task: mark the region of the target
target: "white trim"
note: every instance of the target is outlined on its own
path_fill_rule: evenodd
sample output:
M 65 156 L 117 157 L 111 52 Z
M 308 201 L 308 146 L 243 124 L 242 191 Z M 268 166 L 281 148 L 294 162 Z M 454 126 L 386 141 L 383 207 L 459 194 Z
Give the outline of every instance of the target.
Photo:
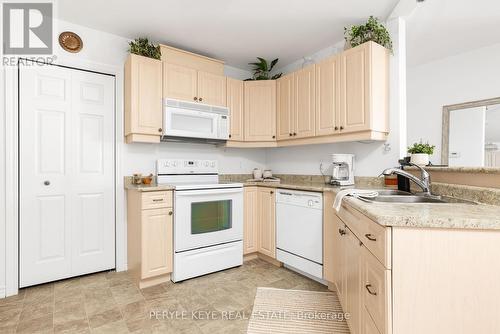
M 18 97 L 17 76 L 17 68 L 5 68 L 5 137 L 6 151 L 5 158 L 6 166 L 5 170 L 6 210 L 6 292 L 7 296 L 18 294 L 18 188 L 18 154 L 17 101 Z M 122 155 L 124 143 L 123 126 L 123 85 L 124 75 L 122 67 L 74 59 L 60 56 L 55 64 L 115 75 L 115 178 L 115 190 L 116 202 L 115 206 L 116 232 L 116 271 L 123 271 L 127 269 L 125 198 L 124 182 L 122 174 Z

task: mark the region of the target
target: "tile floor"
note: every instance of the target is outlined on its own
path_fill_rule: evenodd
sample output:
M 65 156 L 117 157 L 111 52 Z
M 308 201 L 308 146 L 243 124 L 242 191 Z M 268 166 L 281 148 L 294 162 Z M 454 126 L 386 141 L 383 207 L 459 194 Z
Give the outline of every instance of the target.
M 259 259 L 255 259 L 244 263 L 241 267 L 235 268 L 174 284 L 170 282 L 153 287 L 140 290 L 131 282 L 126 272 L 110 272 L 94 274 L 20 290 L 18 295 L 0 300 L 0 333 L 192 333 L 245 333 L 248 321 L 248 316 L 251 312 L 257 287 L 326 291 L 326 287 L 309 279 L 284 268 L 279 268 Z M 156 318 L 151 316 L 151 312 L 156 312 Z

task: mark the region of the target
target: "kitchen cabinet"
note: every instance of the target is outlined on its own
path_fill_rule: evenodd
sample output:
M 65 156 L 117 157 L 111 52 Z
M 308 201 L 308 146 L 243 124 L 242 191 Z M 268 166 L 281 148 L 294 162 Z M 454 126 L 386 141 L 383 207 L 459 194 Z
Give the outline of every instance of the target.
M 226 80 L 225 76 L 201 71 L 191 68 L 165 62 L 163 64 L 163 98 L 172 98 L 187 101 L 193 101 L 211 105 L 226 106 Z
M 256 252 L 265 255 L 270 258 L 275 259 L 276 255 L 276 247 L 275 236 L 276 232 L 275 213 L 275 193 L 274 188 L 258 187 L 245 187 L 245 199 L 244 208 L 245 212 L 244 219 L 244 254 L 248 254 Z
M 244 245 L 243 253 L 246 254 L 257 252 L 259 248 L 259 217 L 257 213 L 258 211 L 258 187 L 245 187 L 244 192 L 244 233 L 243 237 Z
M 340 121 L 340 58 L 338 55 L 334 55 L 316 64 L 316 121 L 315 119 L 316 136 L 331 135 L 339 133 Z
M 275 216 L 275 193 L 274 188 L 268 188 L 258 187 L 258 202 L 259 236 L 259 252 L 272 258 L 275 258 L 276 254 L 276 241 L 275 235 L 276 231 Z
M 245 141 L 266 142 L 276 142 L 276 80 L 260 80 L 258 81 L 244 81 L 244 135 Z
M 170 280 L 170 274 L 173 268 L 173 212 L 172 191 L 159 191 L 143 192 L 135 190 L 127 190 L 127 245 L 128 269 L 132 277 L 139 287 L 142 288 L 166 282 Z
M 339 129 L 341 133 L 368 131 L 388 132 L 389 86 L 389 51 L 385 48 L 373 42 L 369 42 L 345 51 L 340 54 L 340 124 Z
M 294 120 L 294 74 L 292 73 L 279 78 L 276 82 L 277 92 L 277 140 L 289 139 L 293 137 L 294 128 L 292 124 Z
M 314 136 L 315 130 L 315 65 L 311 65 L 303 69 L 287 75 L 281 78 L 276 81 L 277 87 L 277 140 L 284 140 L 309 137 Z
M 343 248 L 340 261 L 341 265 L 341 277 L 344 291 L 343 299 L 344 303 L 343 306 L 344 312 L 348 313 L 352 316 L 347 320 L 352 334 L 360 333 L 361 317 L 361 300 L 362 296 L 361 289 L 361 280 L 362 244 L 359 240 L 349 228 L 345 227 L 343 231 L 342 240 L 341 244 Z
M 124 130 L 125 138 L 127 143 L 136 142 L 159 142 L 162 131 L 162 65 L 161 61 L 133 54 L 129 54 L 126 61 L 124 71 Z
M 315 136 L 315 64 L 306 67 L 294 73 L 294 84 L 293 86 L 294 92 L 293 96 L 294 100 L 294 106 L 293 111 L 294 119 L 293 123 L 294 125 L 293 138 L 303 138 Z
M 226 77 L 222 75 L 218 75 L 206 72 L 198 71 L 198 77 L 197 84 L 198 82 L 197 94 L 199 102 L 211 105 L 226 106 Z
M 230 78 L 227 78 L 227 107 L 229 108 L 230 116 L 230 126 L 229 137 L 231 141 L 244 141 L 244 98 L 243 99 L 244 91 L 244 85 L 243 81 Z

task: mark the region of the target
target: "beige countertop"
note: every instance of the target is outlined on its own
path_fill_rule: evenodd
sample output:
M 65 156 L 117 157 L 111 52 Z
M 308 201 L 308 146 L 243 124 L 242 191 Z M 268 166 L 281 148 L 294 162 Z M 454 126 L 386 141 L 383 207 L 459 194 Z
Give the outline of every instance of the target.
M 153 183 L 149 185 L 142 184 L 140 185 L 136 185 L 126 181 L 125 185 L 125 189 L 130 190 L 134 190 L 143 192 L 154 191 L 161 191 L 174 190 L 175 188 L 174 186 L 170 185 Z
M 376 202 L 369 203 L 348 196 L 344 202 L 362 213 L 374 221 L 384 226 L 423 228 L 450 228 L 473 229 L 491 229 L 500 230 L 500 206 L 481 204 L 451 203 L 388 203 Z M 365 181 L 357 182 L 355 186 L 347 187 L 332 186 L 321 182 L 314 182 L 306 180 L 297 180 L 278 183 L 266 182 L 243 182 L 244 186 L 256 186 L 320 192 L 332 192 L 337 193 L 342 189 L 355 187 L 362 189 L 381 189 L 381 184 L 375 181 L 369 182 Z M 168 185 L 133 185 L 128 183 L 125 188 L 140 191 L 150 191 L 171 190 L 175 187 Z

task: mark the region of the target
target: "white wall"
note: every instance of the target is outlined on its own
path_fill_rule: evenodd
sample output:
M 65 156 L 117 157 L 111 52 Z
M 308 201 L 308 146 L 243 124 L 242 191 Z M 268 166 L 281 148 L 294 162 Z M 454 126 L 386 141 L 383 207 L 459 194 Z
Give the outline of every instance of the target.
M 267 150 L 267 165 L 274 173 L 320 174 L 319 167 L 321 162 L 330 163 L 332 153 L 350 153 L 355 154 L 355 176 L 378 176 L 384 168 L 398 165 L 398 159 L 405 155 L 406 137 L 406 74 L 405 31 L 405 21 L 399 17 L 388 22 L 387 27 L 391 34 L 394 46 L 394 53 L 390 61 L 390 133 L 386 142 L 364 142 L 342 143 L 279 148 Z M 343 41 L 321 50 L 310 56 L 316 62 L 343 50 Z M 304 59 L 300 59 L 291 64 L 281 68 L 276 71 L 287 73 L 301 68 Z
M 498 61 L 500 57 L 500 43 L 491 46 L 475 50 L 414 67 L 408 69 L 408 143 L 416 142 L 422 139 L 436 145 L 436 149 L 431 161 L 436 164 L 441 162 L 442 106 L 477 100 L 500 97 L 500 67 Z

